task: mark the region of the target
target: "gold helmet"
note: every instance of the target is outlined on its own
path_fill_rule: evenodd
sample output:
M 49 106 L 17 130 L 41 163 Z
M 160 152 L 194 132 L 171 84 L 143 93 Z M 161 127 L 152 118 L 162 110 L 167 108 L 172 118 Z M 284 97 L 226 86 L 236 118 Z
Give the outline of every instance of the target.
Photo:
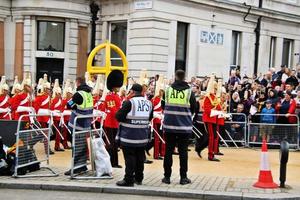
M 54 86 L 53 87 L 53 91 L 52 98 L 54 98 L 55 97 L 57 93 L 61 94 L 61 89 L 59 85 L 59 79 L 55 79 Z
M 147 71 L 146 70 L 142 70 L 140 74 L 139 81 L 137 82 L 141 85 L 148 85 L 149 84 L 149 80 Z
M 206 94 L 208 95 L 213 94 L 215 94 L 215 87 L 216 83 L 215 79 L 215 75 L 213 72 L 209 79 L 207 86 Z
M 105 85 L 104 80 L 104 76 L 99 74 L 98 73 L 96 83 L 93 89 L 92 94 L 95 95 L 100 93 L 101 92 L 99 91 L 104 89 L 104 83 Z
M 160 91 L 161 90 L 165 90 L 165 83 L 164 78 L 161 74 L 156 82 L 155 89 L 155 96 L 158 96 Z

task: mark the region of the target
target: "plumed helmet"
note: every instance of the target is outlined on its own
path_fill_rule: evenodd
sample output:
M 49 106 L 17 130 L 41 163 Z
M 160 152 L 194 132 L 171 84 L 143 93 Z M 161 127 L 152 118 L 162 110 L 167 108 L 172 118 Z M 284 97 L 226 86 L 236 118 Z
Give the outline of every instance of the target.
M 114 88 L 118 88 L 122 87 L 124 79 L 124 74 L 119 70 L 115 70 L 111 71 L 107 78 L 107 82 L 106 80 L 107 85 L 107 89 L 111 91 Z
M 51 89 L 51 86 L 49 82 L 45 82 L 47 83 L 43 83 L 43 89 Z
M 207 89 L 206 93 L 207 91 L 207 95 L 212 94 L 214 93 L 215 83 L 215 74 L 212 74 L 210 77 L 209 81 L 208 82 Z
M 28 78 L 24 80 L 23 84 L 31 87 L 32 86 L 31 79 Z

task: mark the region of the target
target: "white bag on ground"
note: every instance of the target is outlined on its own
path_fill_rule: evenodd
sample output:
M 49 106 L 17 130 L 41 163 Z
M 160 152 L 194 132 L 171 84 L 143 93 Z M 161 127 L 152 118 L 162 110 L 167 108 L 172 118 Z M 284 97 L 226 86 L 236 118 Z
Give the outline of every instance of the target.
M 104 142 L 102 138 L 94 138 L 92 142 L 93 150 L 95 158 L 95 166 L 97 178 L 106 174 L 108 175 L 112 175 L 112 166 L 110 161 L 110 157 L 105 147 L 105 146 Z

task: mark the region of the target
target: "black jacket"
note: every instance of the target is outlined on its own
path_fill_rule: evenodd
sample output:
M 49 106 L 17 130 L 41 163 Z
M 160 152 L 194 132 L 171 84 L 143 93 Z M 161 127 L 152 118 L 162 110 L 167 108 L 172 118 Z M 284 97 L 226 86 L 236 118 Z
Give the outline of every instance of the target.
M 131 101 L 129 100 L 125 100 L 127 101 L 124 101 L 121 108 L 117 112 L 115 116 L 118 122 L 125 122 L 126 120 L 127 115 L 131 110 Z M 153 107 L 150 113 L 149 121 L 151 121 L 153 117 Z M 138 96 L 134 96 L 137 97 L 141 97 L 141 95 L 136 95 Z
M 189 89 L 190 87 L 187 82 L 183 81 L 175 81 L 171 86 L 173 89 L 181 91 L 184 90 Z M 196 101 L 195 95 L 192 91 L 191 96 L 189 101 L 190 103 L 190 109 L 192 114 L 196 113 L 199 109 L 198 107 L 198 103 Z M 165 96 L 163 96 L 163 99 L 161 103 L 162 107 L 163 110 L 165 106 Z

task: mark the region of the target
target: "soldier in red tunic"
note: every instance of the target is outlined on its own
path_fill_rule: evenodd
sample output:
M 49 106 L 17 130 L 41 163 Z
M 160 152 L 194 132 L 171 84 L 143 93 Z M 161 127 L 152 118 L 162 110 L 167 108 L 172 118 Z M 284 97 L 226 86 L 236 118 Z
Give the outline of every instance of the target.
M 60 125 L 61 116 L 63 109 L 62 99 L 61 94 L 61 89 L 58 85 L 58 87 L 54 87 L 53 90 L 54 97 L 51 102 L 50 107 L 51 110 L 53 115 L 53 124 L 55 132 L 55 151 L 64 151 L 64 149 L 60 148 L 60 143 L 61 139 L 65 140 L 68 138 L 61 138 Z
M 164 90 L 160 89 L 159 92 L 160 93 L 153 98 L 151 100 L 153 107 L 153 120 L 154 138 L 154 159 L 163 159 L 163 158 L 165 154 L 165 145 L 162 140 L 164 138 L 163 133 L 161 126 L 163 111 L 162 107 L 161 106 L 161 101 L 164 94 Z M 159 133 L 159 137 L 158 135 Z
M 37 96 L 36 96 L 34 101 L 33 102 L 33 106 L 35 110 L 35 112 L 39 115 L 45 115 L 43 116 L 37 116 L 37 120 L 43 129 L 44 128 L 48 128 L 49 125 L 48 124 L 50 119 L 49 114 L 50 116 L 50 101 L 51 89 L 49 81 L 38 86 L 38 91 Z M 48 150 L 48 140 L 44 139 L 44 144 L 45 152 L 49 151 Z M 49 152 L 51 155 L 55 153 L 50 149 L 50 152 Z M 38 138 L 42 138 L 43 136 L 44 135 L 39 135 Z
M 32 91 L 31 80 L 29 79 L 25 79 L 23 83 L 23 91 L 21 92 L 15 96 L 13 101 L 12 102 L 11 108 L 14 113 L 14 120 L 19 120 L 22 115 L 27 115 L 30 113 L 34 112 L 34 110 L 32 106 Z M 29 121 L 29 116 L 28 118 L 27 116 L 22 118 L 23 121 Z
M 10 98 L 8 94 L 9 92 L 9 88 L 7 84 L 6 83 L 1 86 L 0 87 L 1 92 L 0 97 L 0 120 L 11 120 L 10 104 Z
M 47 128 L 48 126 L 49 121 L 50 117 L 49 118 L 50 112 L 50 100 L 51 90 L 50 83 L 45 83 L 40 86 L 40 87 L 37 95 L 34 100 L 33 105 L 34 108 L 36 113 L 40 115 L 46 115 L 44 116 L 38 116 L 37 119 L 40 124 L 42 127 L 43 128 Z
M 208 160 L 211 161 L 220 161 L 220 160 L 214 157 L 214 151 L 215 151 L 217 147 L 216 147 L 217 129 L 217 115 L 213 115 L 212 111 L 216 110 L 218 105 L 218 101 L 216 96 L 215 81 L 215 75 L 212 75 L 210 78 L 207 89 L 207 93 L 205 99 L 204 97 L 203 110 L 204 110 L 203 115 L 203 121 L 205 124 L 205 126 L 209 135 L 208 152 Z
M 115 117 L 115 116 L 117 112 L 121 107 L 121 99 L 119 95 L 118 94 L 119 89 L 123 84 L 123 78 L 119 76 L 118 78 L 119 74 L 115 73 L 115 78 L 113 74 L 107 78 L 107 89 L 111 92 L 108 92 L 106 96 L 102 96 L 102 101 L 104 98 L 104 102 L 102 107 L 101 105 L 101 110 L 106 113 L 106 118 L 104 122 L 104 129 L 108 137 L 110 144 L 107 144 L 107 149 L 110 156 L 112 167 L 116 168 L 120 168 L 123 166 L 119 165 L 118 156 L 118 146 L 115 140 L 118 130 L 119 124 Z M 112 73 L 115 71 L 111 72 Z
M 21 85 L 19 84 L 17 80 L 16 80 L 13 86 L 11 93 L 13 96 L 10 98 L 9 103 L 11 105 L 13 105 L 18 94 L 21 93 L 22 89 L 21 90 Z M 11 119 L 15 119 L 15 110 L 12 110 L 11 108 Z
M 62 133 L 64 138 L 63 143 L 64 150 L 65 149 L 71 149 L 68 144 L 68 138 L 71 138 L 71 133 L 67 125 L 69 121 L 71 113 L 71 111 L 72 110 L 68 109 L 67 104 L 72 98 L 73 94 L 73 90 L 72 87 L 67 87 L 64 92 L 65 94 L 62 100 L 62 109 L 63 107 L 62 114 L 63 114 L 61 120 L 60 125 L 62 128 Z

